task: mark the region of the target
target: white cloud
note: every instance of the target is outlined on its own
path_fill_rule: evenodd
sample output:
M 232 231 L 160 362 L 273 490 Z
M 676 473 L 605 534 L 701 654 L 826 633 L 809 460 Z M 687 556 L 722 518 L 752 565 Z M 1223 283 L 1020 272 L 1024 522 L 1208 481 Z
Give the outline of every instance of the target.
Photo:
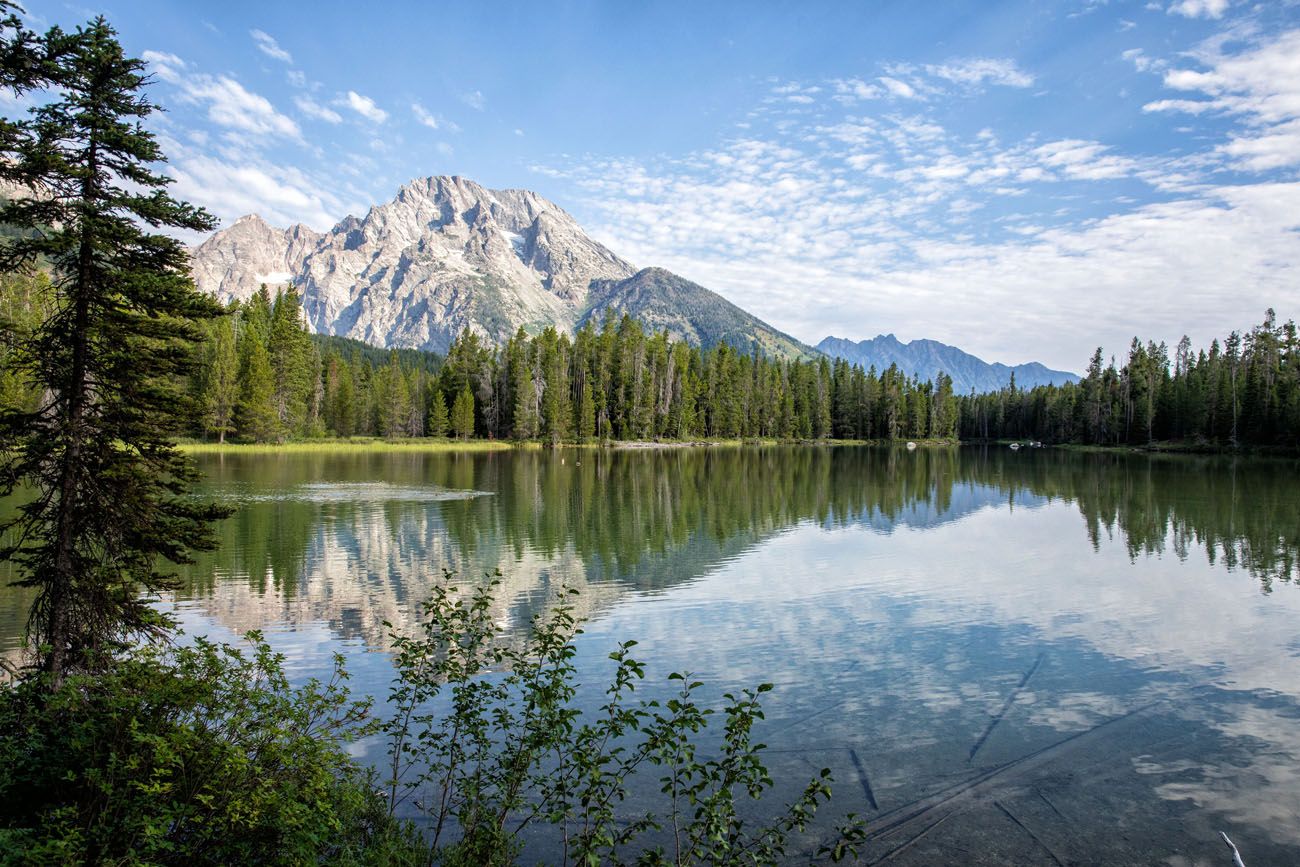
M 943 64 L 926 66 L 926 70 L 932 75 L 960 85 L 977 86 L 987 83 L 997 85 L 1021 88 L 1032 86 L 1035 78 L 1030 74 L 1019 69 L 1013 60 L 998 58 L 967 58 L 951 60 Z
M 455 134 L 462 131 L 458 124 L 442 115 L 430 112 L 418 101 L 411 104 L 411 110 L 416 122 L 431 129 Z
M 174 54 L 146 50 L 142 56 L 159 79 L 178 87 L 182 101 L 206 106 L 208 119 L 220 126 L 257 137 L 278 137 L 301 141 L 301 130 L 292 119 L 278 112 L 269 100 L 244 88 L 239 82 L 228 76 L 213 76 L 189 71 L 186 63 Z
M 287 63 L 293 63 L 292 56 L 278 44 L 277 40 L 268 34 L 258 29 L 252 29 L 250 34 L 260 51 L 273 59 Z
M 299 110 L 306 116 L 332 124 L 342 123 L 343 117 L 333 110 L 316 102 L 308 96 L 297 96 L 294 101 Z
M 832 331 L 865 338 L 885 331 L 944 340 L 1007 362 L 1037 360 L 1066 369 L 1080 368 L 1098 341 L 1121 350 L 1134 333 L 1175 341 L 1185 330 L 1200 342 L 1253 320 L 1267 307 L 1300 303 L 1300 218 L 1300 184 L 1234 187 L 1208 184 L 1202 155 L 1142 157 L 1084 137 L 1006 142 L 990 128 L 962 138 L 935 122 L 941 101 L 922 103 L 918 114 L 857 114 L 853 107 L 885 93 L 856 94 L 878 85 L 847 77 L 828 83 L 824 106 L 846 105 L 843 117 L 820 124 L 785 123 L 801 109 L 771 98 L 805 93 L 790 86 L 766 99 L 761 129 L 707 150 L 652 162 L 613 158 L 538 169 L 579 185 L 595 233 L 631 261 L 663 265 L 724 294 L 741 306 L 813 343 Z M 1146 184 L 1174 200 L 1144 205 L 1112 185 L 1119 180 Z M 1023 212 L 1009 215 L 994 209 L 1011 198 Z M 895 66 L 889 78 L 911 74 Z
M 845 103 L 862 100 L 878 99 L 884 95 L 883 90 L 877 85 L 868 83 L 860 79 L 854 78 L 850 79 L 834 79 L 830 83 L 835 92 L 834 100 Z
M 295 170 L 258 163 L 241 165 L 229 163 L 209 156 L 180 160 L 173 171 L 175 178 L 175 192 L 184 198 L 201 202 L 226 222 L 246 213 L 257 213 L 274 225 L 284 226 L 301 220 L 319 231 L 333 225 L 336 202 L 329 202 L 320 194 L 320 188 Z
M 438 119 L 427 111 L 419 102 L 414 102 L 411 106 L 412 112 L 418 123 L 435 130 L 440 129 L 440 124 Z
M 878 79 L 891 96 L 907 99 L 916 99 L 918 95 L 915 88 L 907 83 L 893 77 L 884 76 Z
M 1125 50 L 1121 55 L 1122 59 L 1132 62 L 1136 70 L 1140 72 L 1145 72 L 1152 69 L 1161 68 L 1164 66 L 1164 61 L 1153 59 L 1147 56 L 1143 50 L 1139 48 Z
M 378 124 L 385 122 L 388 116 L 387 112 L 382 109 L 370 98 L 350 90 L 336 103 L 350 109 L 369 121 Z
M 1143 106 L 1146 112 L 1216 113 L 1240 118 L 1244 126 L 1229 132 L 1229 140 L 1217 149 L 1234 167 L 1254 171 L 1263 171 L 1300 164 L 1300 29 L 1295 29 L 1231 55 L 1223 54 L 1218 41 L 1213 41 L 1194 55 L 1205 69 L 1172 69 L 1165 72 L 1163 80 L 1166 88 L 1199 93 L 1205 98 L 1155 100 Z
M 1169 14 L 1175 14 L 1190 18 L 1205 18 L 1220 19 L 1229 6 L 1229 0 L 1178 0 L 1170 5 L 1167 10 Z
M 1123 177 L 1134 172 L 1136 165 L 1133 160 L 1108 153 L 1109 148 L 1097 142 L 1078 140 L 1061 140 L 1046 144 L 1034 149 L 1033 154 L 1045 166 L 1059 170 L 1067 177 L 1095 180 L 1101 180 Z
M 146 50 L 142 54 L 142 58 L 151 68 L 152 73 L 159 79 L 172 83 L 178 83 L 182 73 L 188 66 L 180 57 L 172 53 Z
M 485 98 L 481 91 L 475 90 L 460 95 L 461 101 L 473 109 L 479 111 L 483 111 L 485 107 Z
M 1220 151 L 1228 156 L 1240 167 L 1256 171 L 1263 171 L 1288 167 L 1300 163 L 1300 120 L 1293 120 L 1284 124 L 1278 124 L 1259 134 L 1244 136 L 1234 136 L 1231 141 L 1221 147 Z
M 246 153 L 223 155 L 212 152 L 201 144 L 163 136 L 159 140 L 169 157 L 168 174 L 174 178 L 173 194 L 202 206 L 214 214 L 225 225 L 246 214 L 257 213 L 273 225 L 282 226 L 302 222 L 319 231 L 332 226 L 343 213 L 361 213 L 362 203 L 370 201 L 370 193 L 354 190 L 342 191 L 335 174 L 319 175 Z M 186 237 L 186 241 L 197 242 L 200 237 Z

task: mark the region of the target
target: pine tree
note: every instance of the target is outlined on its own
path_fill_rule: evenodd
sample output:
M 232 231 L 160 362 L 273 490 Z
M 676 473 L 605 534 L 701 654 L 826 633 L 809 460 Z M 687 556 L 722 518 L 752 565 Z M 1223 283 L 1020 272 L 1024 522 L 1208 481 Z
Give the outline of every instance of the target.
M 398 361 L 396 352 L 391 352 L 389 364 L 381 371 L 382 388 L 379 408 L 382 434 L 389 438 L 396 438 L 407 434 L 411 409 L 411 397 L 406 379 Z
M 578 415 L 577 424 L 578 437 L 580 441 L 588 441 L 594 436 L 596 425 L 595 403 L 592 394 L 591 382 L 584 381 L 581 387 L 577 415 Z
M 568 439 L 573 411 L 569 398 L 568 363 L 568 338 L 561 339 L 553 327 L 548 327 L 541 336 L 535 352 L 541 368 L 543 387 L 541 406 L 542 432 L 547 440 L 553 444 Z
M 510 386 L 513 397 L 512 429 L 514 438 L 520 440 L 531 439 L 537 436 L 539 423 L 538 402 L 538 385 L 534 367 L 535 354 L 529 344 L 528 338 L 521 327 L 506 347 L 506 359 L 510 375 Z
M 474 398 L 467 384 L 457 396 L 453 404 L 451 415 L 451 423 L 454 434 L 462 439 L 469 439 L 474 434 Z
M 426 378 L 423 368 L 415 368 L 403 373 L 406 380 L 408 398 L 407 403 L 408 410 L 406 428 L 406 435 L 414 437 L 421 437 L 425 435 L 427 415 Z
M 432 437 L 439 438 L 446 436 L 449 428 L 449 417 L 446 402 L 441 389 L 435 387 L 432 392 L 428 417 L 427 434 Z
M 150 168 L 163 160 L 158 144 L 140 123 L 156 109 L 141 92 L 146 79 L 143 62 L 125 56 L 112 30 L 102 18 L 70 35 L 54 29 L 45 38 L 47 57 L 58 57 L 49 102 L 34 109 L 30 120 L 6 124 L 0 140 L 0 179 L 44 193 L 39 197 L 13 199 L 0 210 L 0 222 L 30 231 L 4 244 L 0 265 L 9 270 L 31 266 L 39 257 L 50 263 L 57 309 L 20 346 L 19 367 L 49 395 L 33 411 L 8 411 L 0 420 L 0 476 L 5 496 L 21 485 L 36 492 L 7 523 L 2 557 L 17 564 L 22 584 L 37 590 L 27 630 L 54 685 L 70 670 L 89 667 L 137 636 L 159 634 L 168 624 L 141 593 L 156 592 L 171 583 L 157 561 L 188 562 L 191 551 L 211 546 L 210 521 L 224 512 L 185 496 L 194 473 L 172 440 L 198 411 L 181 383 L 193 371 L 199 322 L 222 312 L 216 303 L 193 287 L 186 248 L 169 236 L 147 233 L 146 226 L 205 232 L 216 225 L 209 215 L 167 195 L 168 179 Z
M 291 286 L 276 295 L 271 310 L 269 330 L 266 346 L 271 363 L 274 385 L 273 400 L 280 427 L 285 433 L 301 435 L 305 432 L 312 386 L 311 375 L 312 347 L 301 317 L 301 306 L 297 291 Z
M 204 414 L 204 427 L 207 432 L 216 434 L 219 442 L 224 443 L 226 435 L 234 431 L 234 418 L 238 395 L 238 362 L 232 316 L 224 316 L 217 320 L 210 332 L 206 346 L 204 387 L 201 394 Z
M 348 439 L 356 432 L 357 418 L 357 405 L 354 367 L 341 361 L 338 377 L 337 389 L 334 398 L 332 417 L 333 428 L 336 435 Z
M 275 381 L 269 355 L 265 347 L 254 333 L 246 333 L 240 343 L 239 396 L 236 408 L 237 427 L 240 433 L 258 442 L 266 442 L 282 439 L 283 431 L 275 404 Z

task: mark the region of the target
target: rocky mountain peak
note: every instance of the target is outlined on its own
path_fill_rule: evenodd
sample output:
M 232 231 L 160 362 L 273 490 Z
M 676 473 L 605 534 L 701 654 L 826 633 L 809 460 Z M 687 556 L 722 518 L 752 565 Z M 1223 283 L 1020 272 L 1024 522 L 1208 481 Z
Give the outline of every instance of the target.
M 571 334 L 581 322 L 601 319 L 606 311 L 631 315 L 653 330 L 667 329 L 675 338 L 709 346 L 722 340 L 780 355 L 806 356 L 812 351 L 710 291 L 659 268 L 639 270 L 587 235 L 572 215 L 533 191 L 514 189 L 490 189 L 460 176 L 431 176 L 403 184 L 391 201 L 371 207 L 363 216 L 347 216 L 322 235 L 302 225 L 279 230 L 254 215 L 245 216 L 192 250 L 192 269 L 199 287 L 225 300 L 247 298 L 262 284 L 292 284 L 298 289 L 308 325 L 317 332 L 345 336 L 386 347 L 410 347 L 442 351 L 467 327 L 494 344 L 506 341 L 520 326 L 533 333 L 549 326 Z
M 588 236 L 570 215 L 538 194 L 524 190 L 493 190 L 460 176 L 434 176 L 410 181 L 389 202 L 371 207 L 363 217 L 347 216 L 323 235 L 301 226 L 278 230 L 253 214 L 240 219 L 192 250 L 193 272 L 199 287 L 225 299 L 249 297 L 261 283 L 292 283 L 300 290 L 308 320 L 317 331 L 351 336 L 379 345 L 443 348 L 466 326 L 492 340 L 505 339 L 519 326 L 571 328 L 580 315 L 592 280 L 623 280 L 636 269 Z
M 269 225 L 259 215 L 251 214 L 239 218 L 230 228 L 216 234 L 192 251 L 191 262 L 196 283 L 224 300 L 247 300 L 262 284 L 281 285 L 293 282 L 297 264 L 306 250 L 315 247 L 321 236 L 308 227 L 298 224 L 286 229 L 278 229 Z

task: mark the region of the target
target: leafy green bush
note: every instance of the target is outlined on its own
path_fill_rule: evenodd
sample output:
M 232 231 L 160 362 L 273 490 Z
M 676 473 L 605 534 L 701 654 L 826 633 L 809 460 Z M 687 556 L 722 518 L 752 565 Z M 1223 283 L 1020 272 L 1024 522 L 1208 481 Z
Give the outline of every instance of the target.
M 352 700 L 338 659 L 332 680 L 291 688 L 278 658 L 254 632 L 250 653 L 206 641 L 165 652 L 147 648 L 93 676 L 71 676 L 53 692 L 43 677 L 0 689 L 0 862 L 8 864 L 146 863 L 199 865 L 409 863 L 415 836 L 392 820 L 371 776 L 348 757 L 342 743 L 364 730 L 370 702 Z
M 376 720 L 369 700 L 352 699 L 340 656 L 328 681 L 291 687 L 279 658 L 255 632 L 246 651 L 198 638 L 193 646 L 162 650 L 149 646 L 52 687 L 49 676 L 35 676 L 0 690 L 0 864 L 371 865 L 504 865 L 545 855 L 566 864 L 775 864 L 795 855 L 786 850 L 831 796 L 829 770 L 812 779 L 793 802 L 769 809 L 761 801 L 773 784 L 752 734 L 768 684 L 726 695 L 720 709 L 700 704 L 690 675 L 672 674 L 676 695 L 662 703 L 633 697 L 645 669 L 624 642 L 610 656 L 616 666 L 601 709 L 585 712 L 578 708 L 574 639 L 581 629 L 566 603 L 535 619 L 526 640 L 512 643 L 492 615 L 495 580 L 463 594 L 447 574 L 424 607 L 423 630 L 415 637 L 396 637 L 395 677 L 385 718 Z M 386 738 L 389 756 L 381 772 L 361 767 L 343 748 L 353 738 L 378 734 Z M 835 862 L 855 853 L 865 837 L 862 822 L 851 817 L 815 855 Z M 720 742 L 704 746 L 709 723 L 721 720 Z M 761 824 L 746 821 L 746 806 L 770 814 Z M 643 805 L 646 794 L 660 796 L 661 809 Z
M 392 812 L 409 802 L 427 819 L 430 862 L 448 865 L 502 865 L 514 862 L 526 830 L 565 864 L 774 864 L 785 860 L 793 834 L 805 831 L 819 806 L 831 798 L 830 772 L 826 768 L 764 824 L 749 825 L 738 802 L 760 800 L 774 784 L 759 756 L 765 746 L 750 739 L 754 724 L 763 718 L 759 697 L 771 684 L 726 695 L 722 711 L 700 706 L 694 693 L 702 685 L 683 673 L 669 676 L 679 689 L 667 702 L 633 700 L 645 667 L 629 654 L 635 642 L 622 643 L 610 656 L 617 666 L 603 708 L 590 716 L 576 709 L 575 637 L 580 631 L 570 606 L 561 605 L 536 618 L 522 646 L 512 645 L 491 612 L 495 580 L 462 596 L 448 574 L 425 605 L 421 636 L 395 637 L 397 677 L 390 695 L 391 717 L 382 725 L 389 739 L 386 779 Z M 815 855 L 837 861 L 856 853 L 866 831 L 853 815 Z M 649 786 L 664 797 L 659 813 L 620 806 Z M 723 718 L 721 747 L 708 758 L 698 743 L 712 718 Z

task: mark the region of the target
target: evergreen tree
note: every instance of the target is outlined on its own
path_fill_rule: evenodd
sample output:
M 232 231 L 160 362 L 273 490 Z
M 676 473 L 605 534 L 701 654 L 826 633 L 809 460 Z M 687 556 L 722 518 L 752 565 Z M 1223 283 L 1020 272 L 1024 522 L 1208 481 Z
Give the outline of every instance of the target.
M 239 372 L 240 388 L 236 411 L 237 429 L 241 434 L 258 442 L 266 442 L 283 439 L 283 431 L 275 403 L 275 379 L 267 349 L 254 333 L 246 333 L 240 343 L 241 354 Z
M 451 415 L 451 423 L 454 434 L 462 439 L 469 439 L 474 434 L 474 398 L 467 384 L 457 396 L 453 404 Z
M 234 431 L 234 417 L 239 394 L 238 365 L 233 317 L 228 315 L 218 319 L 210 330 L 206 346 L 204 386 L 200 395 L 204 413 L 204 429 L 209 433 L 216 434 L 219 442 L 224 443 L 226 435 Z
M 92 665 L 136 636 L 157 634 L 167 624 L 140 591 L 156 591 L 170 584 L 157 561 L 187 562 L 191 551 L 211 546 L 209 522 L 223 512 L 185 496 L 194 474 L 172 440 L 198 412 L 181 383 L 193 370 L 199 321 L 219 315 L 219 306 L 192 286 L 186 247 L 168 236 L 147 233 L 146 226 L 205 232 L 216 225 L 209 215 L 167 195 L 168 179 L 150 168 L 164 159 L 156 142 L 140 123 L 156 109 L 141 92 L 146 79 L 143 62 L 127 57 L 103 18 L 69 35 L 55 29 L 45 36 L 46 56 L 58 58 L 49 102 L 33 109 L 31 119 L 7 124 L 0 139 L 0 179 L 44 193 L 40 197 L 12 199 L 0 211 L 0 222 L 28 231 L 4 243 L 0 264 L 10 271 L 42 259 L 52 266 L 56 310 L 19 346 L 17 368 L 48 395 L 34 411 L 9 410 L 0 419 L 0 472 L 5 496 L 21 485 L 36 492 L 8 522 L 2 556 L 18 565 L 22 584 L 38 590 L 27 628 L 42 665 L 57 686 L 68 671 Z
M 539 386 L 534 368 L 535 353 L 530 346 L 527 336 L 521 327 L 506 347 L 506 361 L 510 374 L 510 387 L 513 398 L 512 429 L 514 438 L 521 440 L 531 439 L 537 436 L 539 427 L 538 396 Z
M 335 435 L 346 438 L 350 437 L 356 432 L 357 418 L 357 407 L 355 377 L 355 368 L 341 360 L 338 373 L 332 413 L 332 423 Z
M 447 436 L 450 424 L 447 405 L 441 389 L 433 388 L 428 417 L 427 434 L 432 437 L 439 438 Z
M 581 385 L 577 414 L 577 434 L 580 441 L 584 442 L 589 440 L 594 436 L 596 424 L 595 406 L 590 382 L 585 382 Z
M 567 357 L 569 346 L 567 338 L 561 339 L 553 327 L 548 327 L 539 338 L 538 361 L 541 369 L 543 390 L 541 402 L 541 432 L 546 439 L 553 444 L 569 438 L 573 410 L 569 400 L 568 363 Z
M 390 357 L 390 362 L 381 372 L 382 389 L 379 393 L 380 406 L 379 410 L 382 434 L 390 439 L 407 435 L 411 410 L 411 398 L 407 381 L 394 352 Z
M 311 380 L 312 347 L 301 317 L 301 306 L 297 291 L 291 286 L 276 295 L 271 310 L 266 347 L 270 359 L 274 382 L 273 401 L 281 430 L 291 434 L 305 433 L 311 395 L 315 388 Z

